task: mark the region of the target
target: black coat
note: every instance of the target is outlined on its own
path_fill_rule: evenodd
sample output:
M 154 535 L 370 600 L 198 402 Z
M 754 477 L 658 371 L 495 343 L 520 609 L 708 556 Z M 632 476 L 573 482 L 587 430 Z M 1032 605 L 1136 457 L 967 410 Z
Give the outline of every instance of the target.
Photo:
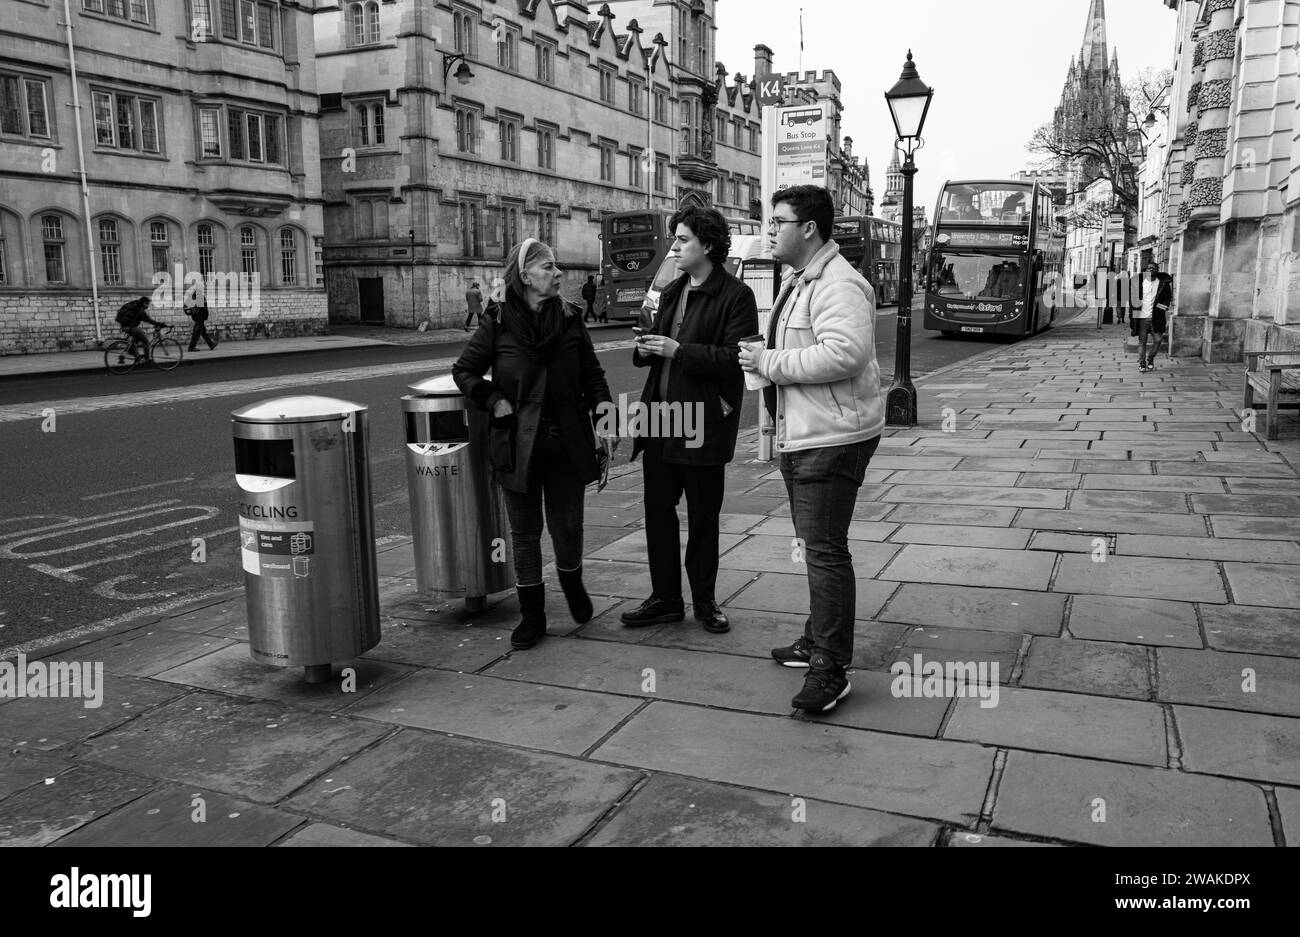
M 758 333 L 757 305 L 752 290 L 717 264 L 708 279 L 692 291 L 676 338 L 681 347 L 669 370 L 667 403 L 703 404 L 702 444 L 696 448 L 686 447 L 686 440 L 680 433 L 665 440 L 664 462 L 693 465 L 721 465 L 730 462 L 734 455 L 744 392 L 744 375 L 738 363 L 738 342 Z M 675 315 L 682 291 L 690 280 L 685 273 L 668 286 L 661 295 L 652 334 L 669 335 L 670 316 Z M 646 356 L 634 351 L 634 365 L 650 369 L 641 398 L 646 403 L 657 399 L 661 371 L 667 359 L 657 355 Z M 633 447 L 632 459 L 644 448 L 645 440 L 637 437 Z M 731 411 L 724 418 L 724 400 Z
M 1151 332 L 1162 335 L 1167 333 L 1167 312 L 1173 302 L 1172 289 L 1172 277 L 1164 273 L 1159 273 L 1156 278 L 1159 284 L 1152 313 Z M 1130 314 L 1131 330 L 1131 335 L 1137 335 L 1137 322 Z M 1141 285 L 1139 292 L 1147 290 L 1146 279 L 1143 275 L 1139 280 Z M 1138 302 L 1140 307 L 1141 295 Z
M 585 484 L 599 479 L 592 422 L 598 404 L 612 405 L 611 394 L 580 311 L 565 302 L 565 329 L 550 358 L 534 362 L 500 315 L 485 315 L 451 371 L 458 387 L 472 402 L 490 414 L 498 400 L 505 399 L 515 408 L 515 419 L 505 426 L 494 424 L 490 431 L 490 459 L 502 487 L 519 492 L 527 491 L 529 470 L 544 402 L 550 393 L 554 415 L 576 473 Z M 482 376 L 490 369 L 493 377 L 490 381 Z

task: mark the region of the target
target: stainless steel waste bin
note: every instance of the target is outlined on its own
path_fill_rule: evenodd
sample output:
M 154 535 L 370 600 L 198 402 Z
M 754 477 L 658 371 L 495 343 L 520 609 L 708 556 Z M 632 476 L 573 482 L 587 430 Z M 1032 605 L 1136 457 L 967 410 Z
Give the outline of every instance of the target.
M 509 589 L 514 585 L 513 560 L 502 494 L 490 475 L 488 459 L 488 417 L 463 396 L 449 374 L 408 385 L 413 394 L 402 397 L 406 438 L 406 459 L 417 587 L 422 592 L 438 591 L 464 594 L 467 608 L 477 612 L 486 606 L 486 596 Z
M 329 681 L 333 663 L 353 659 L 377 644 L 380 640 L 378 581 L 368 455 L 369 431 L 366 406 L 316 395 L 278 398 L 252 404 L 232 412 L 239 518 L 240 547 L 245 579 L 251 657 L 258 662 L 280 666 L 304 666 L 307 682 Z

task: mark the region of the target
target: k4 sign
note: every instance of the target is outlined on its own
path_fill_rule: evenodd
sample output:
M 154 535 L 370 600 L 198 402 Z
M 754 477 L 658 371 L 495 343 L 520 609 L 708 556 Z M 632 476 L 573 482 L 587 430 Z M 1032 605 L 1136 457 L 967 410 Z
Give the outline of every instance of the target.
M 784 78 L 780 76 L 773 76 L 765 80 L 758 82 L 758 95 L 760 107 L 766 107 L 781 102 L 784 98 Z
M 777 191 L 793 186 L 809 184 L 823 186 L 827 185 L 827 116 L 824 102 L 780 108 L 777 113 L 774 156 L 775 169 L 775 187 Z

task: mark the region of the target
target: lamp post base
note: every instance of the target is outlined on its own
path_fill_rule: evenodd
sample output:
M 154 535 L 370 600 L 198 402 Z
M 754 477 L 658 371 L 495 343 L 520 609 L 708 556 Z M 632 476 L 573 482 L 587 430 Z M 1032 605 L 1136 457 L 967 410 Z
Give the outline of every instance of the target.
M 917 392 L 911 380 L 905 380 L 890 387 L 887 393 L 886 404 L 886 425 L 891 426 L 911 427 L 917 425 Z

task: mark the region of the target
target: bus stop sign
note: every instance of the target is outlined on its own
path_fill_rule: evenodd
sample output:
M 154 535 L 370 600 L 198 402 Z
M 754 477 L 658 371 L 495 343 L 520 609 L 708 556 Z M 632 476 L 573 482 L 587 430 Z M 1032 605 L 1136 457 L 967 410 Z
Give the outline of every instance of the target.
M 758 83 L 758 96 L 760 107 L 765 107 L 783 102 L 784 98 L 784 76 L 773 76 Z

